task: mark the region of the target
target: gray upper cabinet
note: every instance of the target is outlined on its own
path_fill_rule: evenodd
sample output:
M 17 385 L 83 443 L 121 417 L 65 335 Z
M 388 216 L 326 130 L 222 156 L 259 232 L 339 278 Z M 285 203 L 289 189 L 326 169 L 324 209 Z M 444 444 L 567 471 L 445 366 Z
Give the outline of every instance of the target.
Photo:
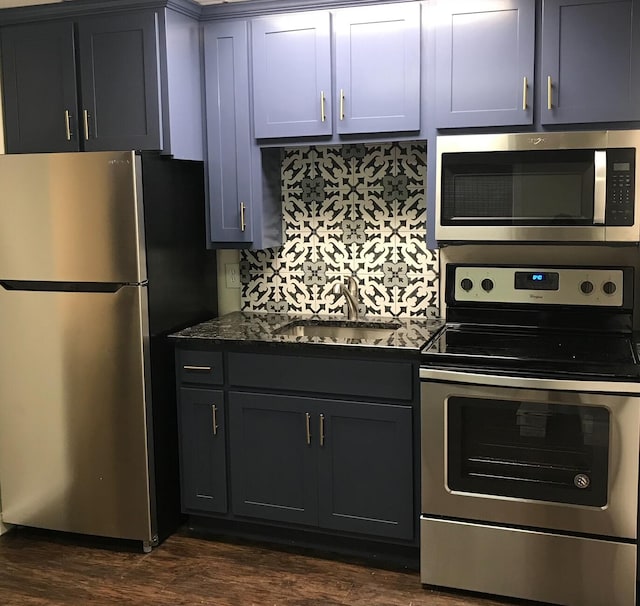
M 328 137 L 332 135 L 420 131 L 421 33 L 421 3 L 413 2 L 284 15 L 257 19 L 252 22 L 252 45 L 254 124 L 255 138 Z
M 338 134 L 346 134 L 420 130 L 421 33 L 421 3 L 410 3 L 338 10 L 334 14 L 336 105 L 337 111 L 336 122 Z
M 535 31 L 535 0 L 452 0 L 437 6 L 436 43 L 436 128 L 512 125 L 533 124 Z
M 73 22 L 48 22 L 47 23 L 3 28 L 1 38 L 4 112 L 6 135 L 6 148 L 9 153 L 24 153 L 44 151 L 60 152 L 80 150 L 77 116 L 78 104 L 76 79 L 74 33 Z
M 55 11 L 67 9 L 61 5 L 46 5 L 28 14 L 30 19 L 41 12 L 43 21 L 6 25 L 1 28 L 3 93 L 7 153 L 136 149 L 158 150 L 182 159 L 203 160 L 203 154 L 199 25 L 197 19 L 181 13 L 164 9 L 125 11 L 93 15 L 90 11 L 62 20 L 43 20 L 57 16 Z M 20 9 L 16 9 L 14 18 L 20 20 Z
M 632 0 L 545 0 L 543 4 L 542 56 L 541 73 L 543 88 L 541 106 L 541 124 L 629 121 L 640 119 L 640 11 Z
M 331 135 L 332 131 L 331 121 L 330 14 L 322 11 L 258 19 L 252 21 L 252 52 L 255 138 Z
M 82 89 L 82 111 L 80 130 L 84 139 L 84 149 L 88 151 L 128 149 L 162 149 L 162 138 L 158 74 L 157 21 L 155 13 L 149 11 L 118 15 L 81 18 L 78 22 L 78 43 Z
M 209 237 L 212 244 L 233 248 L 267 248 L 281 244 L 280 158 L 278 149 L 260 150 L 251 136 L 248 37 L 248 25 L 245 20 L 208 23 L 204 29 L 205 67 L 205 92 L 207 135 L 207 160 L 209 216 Z

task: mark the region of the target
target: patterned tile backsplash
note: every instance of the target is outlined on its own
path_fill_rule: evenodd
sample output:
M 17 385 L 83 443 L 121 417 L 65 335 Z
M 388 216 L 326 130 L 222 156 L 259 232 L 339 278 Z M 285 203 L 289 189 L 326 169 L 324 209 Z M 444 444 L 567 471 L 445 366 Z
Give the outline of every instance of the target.
M 241 306 L 243 311 L 337 314 L 346 314 L 346 301 L 331 294 L 334 285 L 353 275 L 359 286 L 361 312 L 369 316 L 425 316 L 434 314 L 438 304 L 438 266 L 437 251 L 427 249 L 425 240 L 426 210 L 426 144 L 421 141 L 370 145 L 317 146 L 286 149 L 283 153 L 282 168 L 283 220 L 284 243 L 280 248 L 241 252 Z

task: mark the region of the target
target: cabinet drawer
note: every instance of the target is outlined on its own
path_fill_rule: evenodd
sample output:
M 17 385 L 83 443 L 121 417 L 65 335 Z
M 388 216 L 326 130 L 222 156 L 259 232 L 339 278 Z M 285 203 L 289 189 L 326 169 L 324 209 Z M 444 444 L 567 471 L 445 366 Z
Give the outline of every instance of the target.
M 180 383 L 203 384 L 212 384 L 219 385 L 223 383 L 223 361 L 221 352 L 193 351 L 183 350 L 178 352 L 177 361 L 177 372 Z
M 401 362 L 289 356 L 269 354 L 257 354 L 229 353 L 228 358 L 228 377 L 230 385 L 235 386 L 309 392 L 315 394 L 320 393 L 383 399 L 411 400 L 413 396 L 413 370 L 410 362 Z

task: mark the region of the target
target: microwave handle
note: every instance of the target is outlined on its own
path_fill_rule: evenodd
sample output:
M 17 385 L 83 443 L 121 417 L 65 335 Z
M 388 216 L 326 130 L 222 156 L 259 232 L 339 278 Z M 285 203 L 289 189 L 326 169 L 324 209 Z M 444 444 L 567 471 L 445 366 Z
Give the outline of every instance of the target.
M 594 166 L 595 170 L 594 183 L 594 200 L 593 225 L 605 225 L 606 195 L 607 160 L 606 155 L 606 151 L 594 151 Z

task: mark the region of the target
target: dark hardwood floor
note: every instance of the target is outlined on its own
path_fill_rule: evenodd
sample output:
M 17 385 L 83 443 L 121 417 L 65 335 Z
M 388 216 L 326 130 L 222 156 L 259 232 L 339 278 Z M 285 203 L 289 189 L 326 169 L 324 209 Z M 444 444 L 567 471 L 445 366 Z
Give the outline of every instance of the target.
M 23 605 L 48 606 L 120 604 L 127 605 L 180 606 L 185 605 L 244 606 L 501 606 L 516 603 L 461 593 L 422 589 L 417 572 L 373 567 L 354 560 L 346 562 L 319 557 L 314 552 L 277 548 L 264 544 L 238 540 L 205 538 L 185 528 L 173 535 L 149 554 L 141 553 L 136 546 L 23 528 L 15 528 L 0 538 L 0 605 L 5 606 Z

